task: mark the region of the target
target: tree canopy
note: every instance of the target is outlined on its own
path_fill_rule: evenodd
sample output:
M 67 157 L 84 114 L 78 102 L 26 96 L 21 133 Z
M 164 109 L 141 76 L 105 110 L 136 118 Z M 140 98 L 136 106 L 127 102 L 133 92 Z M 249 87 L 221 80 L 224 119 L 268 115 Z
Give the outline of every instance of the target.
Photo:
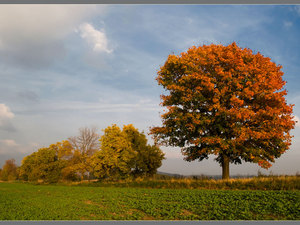
M 136 154 L 135 161 L 133 166 L 133 170 L 132 172 L 134 176 L 150 176 L 156 173 L 158 168 L 162 165 L 162 160 L 165 159 L 164 154 L 159 148 L 159 147 L 155 145 L 151 145 L 147 144 L 147 140 L 145 134 L 140 132 L 131 124 L 123 126 L 123 131 L 130 142 L 132 148 Z
M 61 175 L 61 171 L 66 165 L 66 159 L 63 159 L 70 154 L 71 150 L 71 144 L 67 141 L 63 141 L 61 142 L 57 142 L 56 144 L 52 144 L 48 147 L 44 148 L 40 148 L 37 152 L 33 152 L 32 154 L 27 156 L 22 160 L 22 164 L 20 168 L 20 177 L 25 180 L 33 181 L 42 180 L 46 182 L 52 183 L 56 182 L 60 179 Z
M 130 142 L 125 135 L 118 126 L 114 125 L 108 127 L 104 130 L 104 134 L 99 141 L 101 142 L 100 151 L 95 153 L 93 163 L 94 161 L 95 167 L 94 165 L 95 170 L 94 174 L 98 177 L 102 178 L 103 177 L 125 177 L 129 175 L 136 156 L 136 154 L 133 150 Z
M 280 157 L 290 146 L 292 137 L 289 132 L 295 125 L 292 114 L 293 105 L 286 104 L 285 96 L 288 92 L 282 89 L 286 83 L 282 78 L 283 74 L 281 65 L 277 65 L 268 58 L 259 53 L 254 54 L 251 49 L 238 47 L 235 42 L 227 46 L 211 44 L 198 47 L 192 47 L 186 52 L 177 55 L 171 54 L 158 72 L 157 81 L 166 90 L 166 94 L 161 95 L 161 105 L 167 108 L 162 115 L 162 127 L 152 127 L 151 132 L 159 143 L 181 147 L 183 155 L 187 161 L 207 159 L 210 154 L 216 155 L 216 160 L 223 167 L 223 178 L 229 178 L 229 163 L 242 163 L 242 161 L 257 163 L 264 168 L 269 168 L 276 158 Z
M 150 176 L 156 173 L 157 168 L 161 167 L 161 162 L 164 158 L 164 155 L 160 149 L 156 146 L 147 145 L 147 140 L 144 134 L 139 132 L 132 124 L 125 125 L 122 130 L 115 124 L 104 129 L 104 134 L 100 140 L 100 149 L 93 157 L 92 162 L 94 165 L 94 173 L 97 177 L 102 178 L 108 177 L 115 178 L 125 178 L 131 176 Z

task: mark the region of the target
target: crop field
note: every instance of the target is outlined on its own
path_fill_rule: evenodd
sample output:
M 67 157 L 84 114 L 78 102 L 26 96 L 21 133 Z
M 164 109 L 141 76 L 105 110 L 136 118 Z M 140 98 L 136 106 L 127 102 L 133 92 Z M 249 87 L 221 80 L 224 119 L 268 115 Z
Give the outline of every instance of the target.
M 0 183 L 0 220 L 300 220 L 300 191 L 296 190 L 281 191 L 243 190 L 205 190 L 183 189 L 156 189 L 117 187 L 66 186 L 60 185 L 38 185 L 18 183 Z

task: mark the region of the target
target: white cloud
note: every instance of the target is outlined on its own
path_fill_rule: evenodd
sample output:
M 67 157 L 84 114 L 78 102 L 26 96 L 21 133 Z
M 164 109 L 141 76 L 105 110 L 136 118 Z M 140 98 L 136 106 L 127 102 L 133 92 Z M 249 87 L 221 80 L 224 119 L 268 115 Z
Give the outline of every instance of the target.
M 20 153 L 24 154 L 28 154 L 32 152 L 37 149 L 38 144 L 37 143 L 21 144 L 16 143 L 16 141 L 12 139 L 3 139 L 5 140 L 0 140 L 0 155 L 14 154 L 18 154 Z
M 97 52 L 102 52 L 111 53 L 113 49 L 109 49 L 108 46 L 108 41 L 104 30 L 99 30 L 95 29 L 92 25 L 88 23 L 83 23 L 79 28 L 81 37 L 87 41 L 90 45 L 92 45 L 94 51 Z
M 15 63 L 28 67 L 32 67 L 45 66 L 52 62 L 57 58 L 64 55 L 64 45 L 63 41 L 66 36 L 71 33 L 80 23 L 96 13 L 103 12 L 104 6 L 86 5 L 4 5 L 0 7 L 0 55 L 6 55 L 2 57 L 6 62 Z
M 6 139 L 4 140 L 0 140 L 1 143 L 7 146 L 11 147 L 18 146 L 18 145 L 14 140 L 10 139 Z
M 17 39 L 22 42 L 24 40 L 19 40 L 20 36 L 24 38 L 40 38 L 44 39 L 51 38 L 56 38 L 67 35 L 72 30 L 74 25 L 76 25 L 81 19 L 86 17 L 89 12 L 93 7 L 86 6 L 80 7 L 72 5 L 71 6 L 59 5 L 5 5 L 0 8 L 0 20 L 5 22 L 1 23 L 0 28 L 3 33 L 1 33 L 1 39 L 7 40 L 8 37 L 15 39 L 13 41 L 17 42 Z
M 8 107 L 4 104 L 0 104 L 0 124 L 2 119 L 3 120 L 10 119 L 14 117 L 14 115 L 11 111 L 9 107 Z
M 11 131 L 15 130 L 12 124 L 11 123 L 11 119 L 14 118 L 14 114 L 11 111 L 9 107 L 4 104 L 0 104 L 0 129 L 2 130 Z

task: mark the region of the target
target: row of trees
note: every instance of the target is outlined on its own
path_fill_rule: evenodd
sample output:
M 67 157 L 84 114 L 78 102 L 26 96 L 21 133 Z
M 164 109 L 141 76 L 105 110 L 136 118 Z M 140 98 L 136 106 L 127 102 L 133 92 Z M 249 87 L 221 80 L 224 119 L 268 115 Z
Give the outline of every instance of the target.
M 103 179 L 107 178 L 112 179 L 122 179 L 130 177 L 144 177 L 153 175 L 161 165 L 164 158 L 164 153 L 155 145 L 151 145 L 147 144 L 146 136 L 131 124 L 124 126 L 122 130 L 116 125 L 109 126 L 104 131 L 104 135 L 100 137 L 97 133 L 95 128 L 81 128 L 79 136 L 71 137 L 67 140 L 53 144 L 48 147 L 42 148 L 23 159 L 21 165 L 18 169 L 13 160 L 7 160 L 1 172 L 1 178 L 4 180 L 19 179 L 29 181 L 33 181 L 42 180 L 46 182 L 53 183 L 62 180 L 78 180 L 94 178 Z

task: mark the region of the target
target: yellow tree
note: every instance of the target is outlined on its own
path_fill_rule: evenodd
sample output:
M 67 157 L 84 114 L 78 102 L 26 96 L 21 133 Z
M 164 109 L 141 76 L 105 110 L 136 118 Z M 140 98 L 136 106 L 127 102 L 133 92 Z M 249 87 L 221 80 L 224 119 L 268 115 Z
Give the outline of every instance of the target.
M 166 111 L 162 116 L 162 127 L 152 127 L 151 132 L 156 140 L 170 146 L 180 146 L 187 161 L 207 159 L 210 154 L 216 155 L 216 160 L 222 167 L 222 177 L 225 179 L 229 178 L 229 163 L 239 163 L 243 161 L 257 163 L 264 168 L 269 168 L 272 162 L 287 150 L 291 142 L 290 130 L 294 128 L 295 123 L 292 114 L 292 105 L 287 104 L 284 96 L 288 93 L 283 88 L 285 82 L 282 78 L 283 74 L 281 67 L 259 53 L 254 54 L 250 49 L 243 49 L 233 43 L 227 46 L 210 44 L 197 47 L 192 47 L 179 55 L 170 55 L 158 73 L 157 82 L 165 89 L 167 94 L 161 96 L 162 106 L 166 107 Z
M 100 150 L 96 152 L 93 156 L 94 176 L 101 178 L 109 177 L 114 178 L 121 178 L 128 177 L 131 172 L 131 168 L 133 167 L 135 156 L 136 158 L 136 152 L 132 148 L 130 141 L 126 137 L 126 135 L 122 132 L 120 128 L 114 124 L 114 125 L 107 127 L 104 131 L 104 135 L 100 139 Z
M 15 159 L 8 159 L 10 160 L 6 160 L 5 163 L 2 168 L 1 172 L 0 179 L 5 181 L 10 180 L 16 180 L 18 177 L 18 168 L 16 164 L 15 163 Z
M 22 160 L 22 164 L 20 168 L 20 177 L 25 180 L 36 181 L 40 179 L 46 182 L 53 183 L 58 181 L 61 177 L 61 172 L 64 167 L 66 167 L 68 157 L 71 155 L 72 147 L 68 141 L 63 141 L 61 142 L 57 142 L 56 144 L 52 144 L 48 147 L 44 148 L 40 148 L 37 152 L 32 153 L 32 154 L 27 156 Z

